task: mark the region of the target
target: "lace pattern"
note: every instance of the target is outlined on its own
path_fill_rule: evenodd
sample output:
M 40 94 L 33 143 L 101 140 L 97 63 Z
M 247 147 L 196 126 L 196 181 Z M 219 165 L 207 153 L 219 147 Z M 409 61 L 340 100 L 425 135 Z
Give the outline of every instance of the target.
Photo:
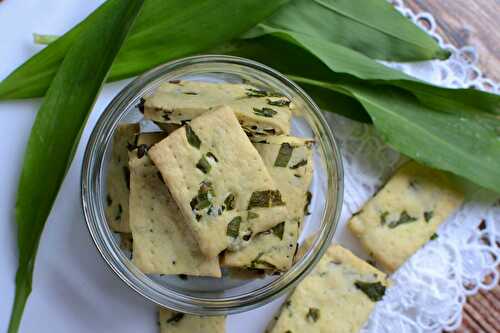
M 438 332 L 457 329 L 461 323 L 462 308 L 468 295 L 473 295 L 481 289 L 490 289 L 499 284 L 498 267 L 500 263 L 500 201 L 495 193 L 478 189 L 464 204 L 455 215 L 449 218 L 438 230 L 438 238 L 430 242 L 421 249 L 396 272 L 392 275 L 393 285 L 388 291 L 383 301 L 379 302 L 362 332 Z M 380 187 L 403 160 L 399 153 L 384 144 L 371 125 L 357 123 L 341 116 L 328 113 L 326 117 L 335 130 L 335 135 L 340 145 L 344 159 L 345 179 L 345 200 L 340 228 L 344 226 L 350 216 L 360 208 Z M 456 48 L 444 42 L 436 32 L 436 22 L 430 13 L 414 13 L 403 5 L 402 0 L 391 0 L 396 8 L 439 42 L 442 47 L 451 51 L 452 55 L 447 61 L 430 61 L 408 64 L 382 62 L 386 65 L 434 84 L 455 88 L 472 87 L 500 94 L 500 86 L 485 77 L 477 67 L 478 56 L 473 47 Z

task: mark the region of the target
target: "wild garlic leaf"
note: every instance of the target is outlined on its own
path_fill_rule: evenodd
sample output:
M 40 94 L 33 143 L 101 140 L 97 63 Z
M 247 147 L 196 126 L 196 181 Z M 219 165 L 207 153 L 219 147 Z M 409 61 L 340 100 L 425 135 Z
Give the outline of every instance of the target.
M 18 189 L 16 205 L 16 221 L 18 228 L 19 267 L 16 276 L 16 292 L 8 332 L 13 333 L 18 331 L 25 304 L 31 291 L 33 270 L 39 241 L 46 221 L 65 175 L 69 167 L 87 117 L 117 54 L 143 4 L 142 0 L 126 1 L 112 1 L 106 5 L 107 10 L 90 25 L 81 30 L 80 37 L 71 46 L 53 79 L 36 117 L 27 146 Z M 37 73 L 32 76 L 38 78 Z
M 230 54 L 242 56 L 263 62 L 289 75 L 303 77 L 309 79 L 330 82 L 347 79 L 360 82 L 367 81 L 371 84 L 379 85 L 387 89 L 401 88 L 411 93 L 418 98 L 420 102 L 428 107 L 449 112 L 482 112 L 500 115 L 500 96 L 473 89 L 453 89 L 440 87 L 429 84 L 379 63 L 363 54 L 327 40 L 299 32 L 268 27 L 268 35 L 259 38 L 235 42 L 225 51 Z M 281 54 L 287 54 L 287 57 L 280 57 Z
M 133 76 L 171 60 L 200 53 L 239 36 L 273 13 L 288 0 L 269 0 L 264 2 L 256 0 L 212 0 L 196 1 L 174 0 L 145 0 L 144 6 L 129 35 L 112 66 L 108 81 L 114 81 Z M 66 54 L 73 43 L 81 37 L 81 32 L 85 27 L 94 25 L 122 0 L 108 0 L 79 24 L 50 44 L 19 67 L 0 83 L 0 100 L 39 97 L 43 96 Z
M 387 89 L 383 87 L 375 87 L 344 81 L 334 84 L 297 77 L 292 77 L 299 82 L 306 82 L 326 89 L 330 89 L 353 97 L 360 101 L 373 120 L 375 126 L 384 141 L 402 153 L 435 168 L 452 172 L 485 187 L 498 192 L 500 188 L 500 136 L 497 131 L 500 121 L 496 116 L 486 113 L 462 111 L 448 112 L 440 112 L 423 105 L 414 97 L 401 89 Z
M 437 58 L 444 59 L 449 56 L 449 52 L 440 48 L 437 42 L 430 36 L 397 11 L 387 0 L 364 0 L 361 5 L 360 1 L 344 0 L 294 0 L 285 5 L 273 15 L 264 21 L 263 25 L 275 28 L 301 32 L 309 36 L 318 37 L 361 52 L 374 59 L 405 62 L 410 61 L 419 61 Z M 245 36 L 250 37 L 256 37 L 265 33 L 259 25 Z

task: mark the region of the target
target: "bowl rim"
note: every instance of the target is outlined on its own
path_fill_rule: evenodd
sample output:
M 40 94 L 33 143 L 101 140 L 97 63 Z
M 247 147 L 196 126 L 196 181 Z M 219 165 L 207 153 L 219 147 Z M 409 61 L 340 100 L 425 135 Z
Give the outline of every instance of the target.
M 320 109 L 308 95 L 299 86 L 279 72 L 263 64 L 240 57 L 221 55 L 199 55 L 175 60 L 156 67 L 137 77 L 120 91 L 107 106 L 96 122 L 86 146 L 81 171 L 81 204 L 86 223 L 92 239 L 101 256 L 116 275 L 135 292 L 162 307 L 181 312 L 200 315 L 222 315 L 243 312 L 266 304 L 282 295 L 300 282 L 315 266 L 329 246 L 336 230 L 342 209 L 344 184 L 343 168 L 341 154 L 332 132 Z M 261 288 L 239 296 L 216 299 L 210 299 L 188 296 L 177 291 L 166 290 L 161 288 L 133 265 L 118 248 L 116 244 L 106 239 L 106 234 L 112 232 L 107 227 L 107 222 L 102 220 L 103 211 L 102 203 L 95 199 L 94 189 L 100 186 L 100 172 L 106 147 L 99 147 L 98 141 L 103 138 L 108 142 L 121 119 L 129 108 L 137 104 L 137 99 L 143 95 L 146 86 L 175 70 L 181 68 L 199 64 L 238 65 L 257 73 L 265 73 L 294 92 L 305 102 L 322 133 L 322 143 L 330 152 L 325 156 L 329 190 L 334 190 L 334 197 L 327 201 L 321 220 L 322 226 L 317 237 L 305 255 L 293 265 L 291 269 L 284 273 L 280 277 Z M 334 171 L 334 175 L 330 175 L 328 171 Z M 330 162 L 327 157 L 333 157 Z M 325 196 L 332 196 L 327 192 Z

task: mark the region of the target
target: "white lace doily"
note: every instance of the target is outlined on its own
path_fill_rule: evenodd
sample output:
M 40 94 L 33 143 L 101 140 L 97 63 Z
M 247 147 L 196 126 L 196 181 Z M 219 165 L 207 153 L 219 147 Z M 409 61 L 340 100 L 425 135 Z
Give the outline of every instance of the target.
M 490 289 L 499 284 L 499 275 L 497 268 L 500 262 L 500 201 L 495 193 L 479 189 L 464 204 L 458 212 L 444 223 L 438 231 L 439 237 L 421 249 L 396 272 L 392 275 L 393 285 L 388 291 L 384 300 L 378 303 L 363 332 L 439 332 L 458 328 L 461 324 L 462 308 L 467 296 L 477 293 L 479 289 Z M 401 156 L 382 141 L 371 125 L 364 125 L 333 114 L 327 114 L 328 121 L 332 124 L 343 154 L 345 173 L 345 200 L 340 228 L 346 223 L 348 218 L 362 206 L 385 181 L 401 161 Z M 442 47 L 451 51 L 453 55 L 446 61 L 430 61 L 410 64 L 384 63 L 389 66 L 429 82 L 446 87 L 472 87 L 500 94 L 500 86 L 485 78 L 477 66 L 478 55 L 472 47 L 457 48 L 444 42 L 435 32 L 436 24 L 433 16 L 428 13 L 415 14 L 403 5 L 402 0 L 392 0 L 397 9 L 437 40 Z

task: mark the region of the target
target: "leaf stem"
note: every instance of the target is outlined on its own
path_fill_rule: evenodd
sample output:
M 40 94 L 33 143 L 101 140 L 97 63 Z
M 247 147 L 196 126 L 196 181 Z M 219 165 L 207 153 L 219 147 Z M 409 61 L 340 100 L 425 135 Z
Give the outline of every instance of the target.
M 32 279 L 32 272 L 26 272 L 26 267 L 20 266 L 16 274 L 16 289 L 14 303 L 13 303 L 10 321 L 7 333 L 14 333 L 18 332 L 24 309 L 28 298 L 31 292 L 32 288 L 31 277 Z M 32 268 L 31 264 L 28 266 Z
M 47 45 L 53 42 L 60 37 L 58 36 L 60 35 L 53 35 L 43 34 L 33 33 L 33 40 L 35 44 Z

